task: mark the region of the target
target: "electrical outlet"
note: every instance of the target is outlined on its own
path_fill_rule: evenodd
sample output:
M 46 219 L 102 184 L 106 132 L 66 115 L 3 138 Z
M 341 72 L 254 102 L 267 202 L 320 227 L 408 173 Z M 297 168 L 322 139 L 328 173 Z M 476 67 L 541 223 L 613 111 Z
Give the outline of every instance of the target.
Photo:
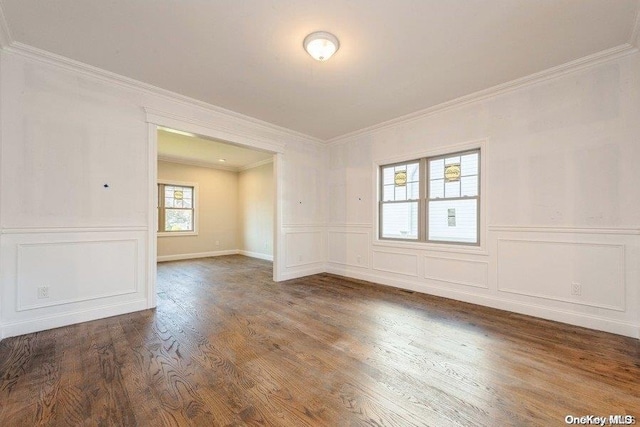
M 37 290 L 38 294 L 37 295 L 38 299 L 42 299 L 49 298 L 49 287 L 47 286 L 39 286 Z
M 577 283 L 572 283 L 571 286 L 571 295 L 577 296 L 581 296 L 582 292 L 582 289 L 581 284 Z
M 357 264 L 361 264 L 361 256 L 357 256 Z
M 215 245 L 218 246 L 220 245 L 220 242 L 219 241 L 215 241 Z
M 301 262 L 302 260 L 302 255 L 300 255 L 302 254 L 298 255 L 298 261 Z

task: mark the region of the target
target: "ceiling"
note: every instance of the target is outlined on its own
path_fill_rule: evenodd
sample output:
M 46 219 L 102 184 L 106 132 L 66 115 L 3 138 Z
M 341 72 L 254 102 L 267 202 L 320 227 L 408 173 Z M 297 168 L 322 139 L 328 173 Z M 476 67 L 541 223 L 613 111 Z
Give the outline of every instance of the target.
M 2 0 L 2 8 L 13 40 L 322 139 L 329 139 L 630 42 L 640 3 L 636 0 L 305 0 L 182 0 Z M 305 35 L 316 30 L 330 31 L 340 39 L 341 49 L 326 63 L 315 62 L 301 47 Z
M 271 161 L 273 157 L 271 153 L 248 149 L 215 140 L 207 139 L 196 136 L 184 136 L 158 129 L 158 159 L 201 166 L 237 171 Z M 220 159 L 226 160 L 222 163 Z

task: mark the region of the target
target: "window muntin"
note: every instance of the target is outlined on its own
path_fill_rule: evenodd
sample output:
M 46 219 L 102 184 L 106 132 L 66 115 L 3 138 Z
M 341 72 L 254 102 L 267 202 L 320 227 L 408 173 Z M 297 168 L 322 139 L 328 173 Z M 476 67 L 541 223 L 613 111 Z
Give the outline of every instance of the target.
M 474 245 L 479 245 L 480 179 L 480 148 L 467 151 L 413 160 L 401 163 L 380 166 L 379 238 L 386 239 Z M 406 183 L 402 178 L 402 171 L 406 171 Z M 396 180 L 400 171 L 400 180 Z
M 195 192 L 193 186 L 158 183 L 158 232 L 166 233 L 195 232 Z

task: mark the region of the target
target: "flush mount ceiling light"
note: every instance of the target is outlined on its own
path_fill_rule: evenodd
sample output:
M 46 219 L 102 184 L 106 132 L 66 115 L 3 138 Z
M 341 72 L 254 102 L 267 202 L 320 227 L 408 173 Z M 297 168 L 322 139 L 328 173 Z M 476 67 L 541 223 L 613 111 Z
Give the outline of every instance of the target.
M 340 45 L 337 37 L 330 33 L 322 31 L 318 31 L 310 34 L 304 39 L 303 45 L 306 51 L 315 59 L 322 62 L 327 60 L 338 50 Z

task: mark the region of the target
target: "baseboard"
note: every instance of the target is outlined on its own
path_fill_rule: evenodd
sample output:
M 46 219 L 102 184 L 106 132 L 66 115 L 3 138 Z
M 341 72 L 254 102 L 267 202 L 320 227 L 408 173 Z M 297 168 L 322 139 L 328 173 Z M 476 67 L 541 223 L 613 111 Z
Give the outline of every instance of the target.
M 71 312 L 21 321 L 12 322 L 3 324 L 0 328 L 0 339 L 56 328 L 105 318 L 147 309 L 147 302 L 144 298 L 132 301 Z
M 157 262 L 161 262 L 182 260 L 202 258 L 229 255 L 234 255 L 239 253 L 240 251 L 236 249 L 231 250 L 213 251 L 206 252 L 169 255 L 157 256 Z
M 249 257 L 265 260 L 269 261 L 273 261 L 273 255 L 266 254 L 255 252 L 240 250 L 239 249 L 238 254 Z
M 458 290 L 435 287 L 425 283 L 419 283 L 403 279 L 384 277 L 360 271 L 355 271 L 350 269 L 329 264 L 325 270 L 329 273 L 393 287 L 411 290 L 418 292 L 508 311 L 573 325 L 617 334 L 640 339 L 640 325 L 618 320 L 552 308 L 534 304 L 529 304 L 500 298 L 490 295 L 482 295 Z
M 319 274 L 326 272 L 326 267 L 322 264 L 315 266 L 309 267 L 296 269 L 290 268 L 288 272 L 281 273 L 277 279 L 278 283 L 280 281 L 290 280 L 298 278 L 312 275 Z

